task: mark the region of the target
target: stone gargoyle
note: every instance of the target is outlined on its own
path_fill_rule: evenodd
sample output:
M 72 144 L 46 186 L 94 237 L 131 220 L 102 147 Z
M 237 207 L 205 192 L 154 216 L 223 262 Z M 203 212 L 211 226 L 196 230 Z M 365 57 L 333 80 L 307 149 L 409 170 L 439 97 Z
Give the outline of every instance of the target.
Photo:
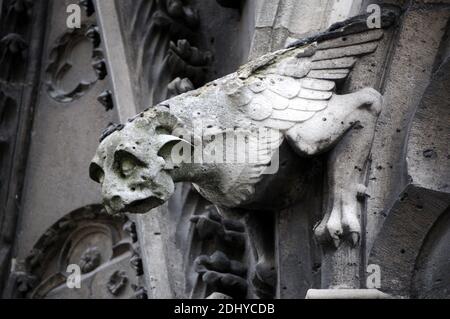
M 328 160 L 328 187 L 333 205 L 315 229 L 316 235 L 329 237 L 336 246 L 347 237 L 354 246 L 358 244 L 361 232 L 357 197 L 364 193 L 365 168 L 370 153 L 376 122 L 382 108 L 382 95 L 373 88 L 365 88 L 349 94 L 337 94 L 339 86 L 348 76 L 359 57 L 375 52 L 383 33 L 382 29 L 362 30 L 350 25 L 339 25 L 327 33 L 296 43 L 287 48 L 263 56 L 242 66 L 237 72 L 211 82 L 200 88 L 174 97 L 146 110 L 123 124 L 111 128 L 103 134 L 101 143 L 90 166 L 90 177 L 102 185 L 102 194 L 106 210 L 111 213 L 146 213 L 167 201 L 172 196 L 175 182 L 191 182 L 200 194 L 223 210 L 238 210 L 252 213 L 277 209 L 283 205 L 283 192 L 290 193 L 295 189 L 300 199 L 307 185 L 299 183 L 301 175 L 308 173 L 297 166 L 297 161 L 329 151 Z M 249 234 L 261 238 L 254 243 L 259 264 L 270 263 L 266 260 L 263 234 Z M 236 141 L 243 136 L 241 144 L 227 149 L 229 140 Z M 208 154 L 216 160 L 206 160 L 197 155 Z M 252 161 L 242 154 L 251 154 Z M 248 160 L 237 161 L 239 156 Z M 358 133 L 347 134 L 352 129 Z

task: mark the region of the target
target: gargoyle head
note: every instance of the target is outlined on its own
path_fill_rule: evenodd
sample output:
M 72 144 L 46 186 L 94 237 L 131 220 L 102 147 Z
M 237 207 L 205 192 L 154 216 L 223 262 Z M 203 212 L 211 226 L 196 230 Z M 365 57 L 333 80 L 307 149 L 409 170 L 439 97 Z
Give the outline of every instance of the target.
M 101 184 L 102 190 L 103 202 L 108 213 L 145 213 L 154 208 L 161 205 L 169 199 L 174 190 L 174 182 L 171 176 L 173 165 L 170 160 L 170 150 L 173 145 L 181 140 L 173 135 L 167 134 L 171 119 L 166 116 L 166 121 L 162 120 L 153 109 L 137 116 L 133 121 L 126 124 L 123 128 L 108 135 L 100 144 L 90 165 L 89 172 L 91 179 Z

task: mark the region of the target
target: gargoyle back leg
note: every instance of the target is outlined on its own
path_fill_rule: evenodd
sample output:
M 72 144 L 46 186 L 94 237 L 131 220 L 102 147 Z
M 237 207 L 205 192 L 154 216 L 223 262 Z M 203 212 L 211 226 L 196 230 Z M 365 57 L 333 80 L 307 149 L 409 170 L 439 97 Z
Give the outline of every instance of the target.
M 330 154 L 328 161 L 328 182 L 332 203 L 332 209 L 325 216 L 321 223 L 316 228 L 316 235 L 322 238 L 331 236 L 337 247 L 344 232 L 351 234 L 353 245 L 359 241 L 360 227 L 358 216 L 357 194 L 364 187 L 360 184 L 364 181 L 364 168 L 369 155 L 374 134 L 376 121 L 381 110 L 382 102 L 382 96 L 375 90 L 368 87 L 357 92 L 345 95 L 334 95 L 326 109 L 318 113 L 310 120 L 296 125 L 285 134 L 296 151 L 303 155 L 313 155 L 333 149 Z

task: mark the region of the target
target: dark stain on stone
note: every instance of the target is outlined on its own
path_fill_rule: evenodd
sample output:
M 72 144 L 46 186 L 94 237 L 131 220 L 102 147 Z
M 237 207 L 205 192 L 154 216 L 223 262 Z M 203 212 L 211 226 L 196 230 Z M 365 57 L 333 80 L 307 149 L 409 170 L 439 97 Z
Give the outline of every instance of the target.
M 433 150 L 431 149 L 427 149 L 423 151 L 423 156 L 426 158 L 435 158 L 437 157 L 437 153 Z

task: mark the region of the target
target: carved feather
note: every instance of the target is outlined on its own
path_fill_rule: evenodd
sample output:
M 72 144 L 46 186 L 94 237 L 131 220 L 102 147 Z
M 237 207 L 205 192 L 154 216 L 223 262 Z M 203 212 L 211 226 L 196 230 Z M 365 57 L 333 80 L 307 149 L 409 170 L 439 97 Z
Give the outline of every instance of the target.
M 359 56 L 374 52 L 383 33 L 381 30 L 373 30 L 308 44 L 302 47 L 294 47 L 272 53 L 264 56 L 243 66 L 239 71 L 224 80 L 220 89 L 230 101 L 233 108 L 243 113 L 250 122 L 256 122 L 256 127 L 267 127 L 266 134 L 251 132 L 246 141 L 246 149 L 235 153 L 243 153 L 247 150 L 256 160 L 237 165 L 230 176 L 219 186 L 212 190 L 203 187 L 201 191 L 208 199 L 208 191 L 212 197 L 220 189 L 220 200 L 225 199 L 226 204 L 237 206 L 249 199 L 255 191 L 255 186 L 261 179 L 265 171 L 270 164 L 275 151 L 279 148 L 283 140 L 283 132 L 289 129 L 298 123 L 307 121 L 328 107 L 329 102 L 335 93 L 336 83 L 346 79 Z
M 383 37 L 383 31 L 377 29 L 308 44 L 302 47 L 295 47 L 282 50 L 266 55 L 255 61 L 249 66 L 245 66 L 237 72 L 234 79 L 229 80 L 233 88 L 232 93 L 227 95 L 232 99 L 234 105 L 251 119 L 267 127 L 284 131 L 290 128 L 297 123 L 307 121 L 317 113 L 326 109 L 329 101 L 333 96 L 337 81 L 345 80 L 359 57 L 373 52 L 377 49 L 378 41 Z
M 278 130 L 260 130 L 257 134 L 253 134 L 248 137 L 248 153 L 251 158 L 251 160 L 249 164 L 244 165 L 242 170 L 235 180 L 230 180 L 227 184 L 228 186 L 225 193 L 228 200 L 237 206 L 248 200 L 255 191 L 255 185 L 261 180 L 265 170 L 270 165 L 274 152 L 278 151 L 279 147 L 283 141 L 283 136 Z

